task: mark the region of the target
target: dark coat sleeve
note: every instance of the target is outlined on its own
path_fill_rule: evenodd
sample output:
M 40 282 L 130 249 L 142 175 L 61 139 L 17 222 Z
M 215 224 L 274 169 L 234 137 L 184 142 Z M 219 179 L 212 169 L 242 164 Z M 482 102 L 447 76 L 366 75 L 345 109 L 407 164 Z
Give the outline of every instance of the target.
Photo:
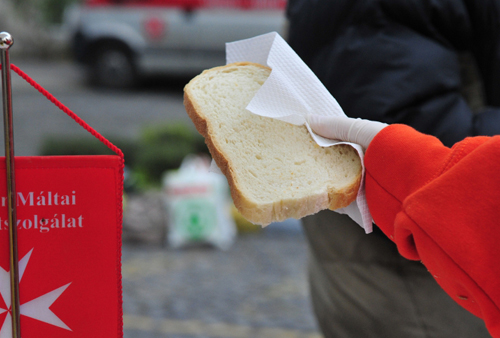
M 445 144 L 450 146 L 468 136 L 500 134 L 500 43 L 500 1 L 416 0 L 401 1 L 393 0 L 347 0 L 325 1 L 289 0 L 287 12 L 290 22 L 289 43 L 316 74 L 342 106 L 347 115 L 386 122 L 407 124 L 424 133 L 435 135 Z M 462 94 L 459 55 L 466 52 L 473 55 L 483 82 L 486 107 L 485 112 L 473 113 Z

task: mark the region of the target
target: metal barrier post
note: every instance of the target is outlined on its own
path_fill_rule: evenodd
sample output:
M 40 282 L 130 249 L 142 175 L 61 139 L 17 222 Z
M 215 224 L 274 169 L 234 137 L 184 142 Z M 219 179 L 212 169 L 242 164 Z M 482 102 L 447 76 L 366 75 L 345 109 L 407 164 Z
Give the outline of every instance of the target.
M 20 314 L 19 291 L 19 274 L 18 261 L 17 238 L 16 190 L 15 185 L 13 130 L 12 101 L 12 93 L 10 71 L 9 48 L 13 45 L 13 40 L 10 34 L 6 32 L 0 32 L 0 48 L 2 72 L 2 90 L 4 123 L 5 153 L 6 165 L 7 191 L 8 208 L 9 230 L 10 267 L 11 305 L 10 311 L 12 318 L 12 338 L 20 338 Z

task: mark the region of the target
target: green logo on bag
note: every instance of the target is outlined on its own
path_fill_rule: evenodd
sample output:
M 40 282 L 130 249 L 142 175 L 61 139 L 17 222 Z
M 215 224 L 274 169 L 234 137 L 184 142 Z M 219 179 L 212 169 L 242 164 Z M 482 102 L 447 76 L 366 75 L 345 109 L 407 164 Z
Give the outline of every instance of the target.
M 201 240 L 207 238 L 213 230 L 216 224 L 216 209 L 214 205 L 205 199 L 203 200 L 196 200 L 192 199 L 190 200 L 186 200 L 177 205 L 177 211 L 179 218 L 179 222 L 182 232 L 184 232 L 186 236 L 193 240 Z

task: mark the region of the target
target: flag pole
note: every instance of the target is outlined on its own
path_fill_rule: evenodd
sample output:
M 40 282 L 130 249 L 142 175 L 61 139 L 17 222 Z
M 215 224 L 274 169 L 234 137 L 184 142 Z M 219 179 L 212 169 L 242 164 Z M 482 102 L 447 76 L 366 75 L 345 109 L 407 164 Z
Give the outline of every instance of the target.
M 16 194 L 15 181 L 14 158 L 12 100 L 12 93 L 10 71 L 9 49 L 13 43 L 13 38 L 8 32 L 0 32 L 0 46 L 2 77 L 2 92 L 3 104 L 4 126 L 5 152 L 8 208 L 9 230 L 10 266 L 11 302 L 12 328 L 12 338 L 20 338 L 20 313 L 19 290 L 19 272 L 18 261 L 17 238 Z

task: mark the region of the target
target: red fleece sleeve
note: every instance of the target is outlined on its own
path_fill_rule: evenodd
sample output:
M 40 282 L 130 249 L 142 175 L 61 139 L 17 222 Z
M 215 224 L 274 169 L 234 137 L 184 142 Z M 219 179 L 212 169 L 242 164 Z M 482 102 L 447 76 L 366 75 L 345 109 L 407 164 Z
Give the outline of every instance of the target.
M 484 320 L 493 337 L 500 337 L 500 228 L 499 224 L 500 214 L 500 137 L 473 137 L 458 143 L 451 149 L 444 146 L 434 137 L 422 134 L 405 125 L 393 125 L 384 129 L 374 138 L 365 155 L 366 177 L 366 194 L 370 210 L 378 227 L 396 243 L 401 254 L 407 258 L 421 261 L 447 293 L 461 305 Z

